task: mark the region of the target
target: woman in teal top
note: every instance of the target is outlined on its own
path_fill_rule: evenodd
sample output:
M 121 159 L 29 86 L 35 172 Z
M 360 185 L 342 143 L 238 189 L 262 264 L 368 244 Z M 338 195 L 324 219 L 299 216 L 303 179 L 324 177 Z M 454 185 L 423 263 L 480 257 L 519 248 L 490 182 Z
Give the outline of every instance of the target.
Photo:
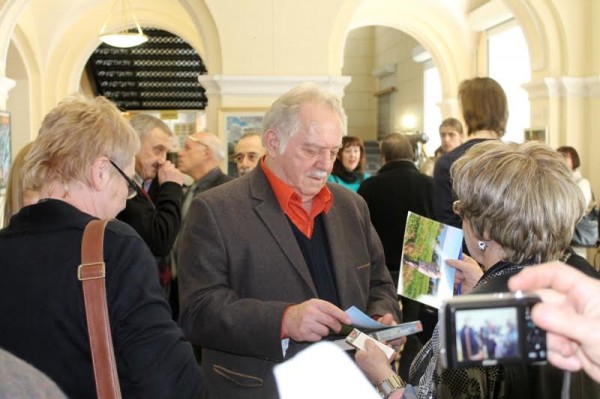
M 342 146 L 339 151 L 333 167 L 331 175 L 329 176 L 328 181 L 337 183 L 355 192 L 357 191 L 361 183 L 370 176 L 365 171 L 365 147 L 361 138 L 349 136 L 344 136 L 342 142 Z

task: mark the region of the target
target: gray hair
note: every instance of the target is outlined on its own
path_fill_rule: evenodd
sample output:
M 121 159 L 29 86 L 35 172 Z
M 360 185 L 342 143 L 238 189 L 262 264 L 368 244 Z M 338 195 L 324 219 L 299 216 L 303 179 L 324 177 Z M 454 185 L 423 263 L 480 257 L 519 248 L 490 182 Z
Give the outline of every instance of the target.
M 143 141 L 149 132 L 156 128 L 158 128 L 169 136 L 173 136 L 173 134 L 169 127 L 160 119 L 151 115 L 147 114 L 136 114 L 130 119 L 130 123 L 136 132 L 139 136 L 140 140 Z
M 243 134 L 238 141 L 238 142 L 244 139 L 256 136 L 260 138 L 263 135 L 259 132 L 255 131 L 251 131 Z
M 223 161 L 226 157 L 226 153 L 224 149 L 221 141 L 218 136 L 213 133 L 207 132 L 202 132 L 207 136 L 201 141 L 209 147 L 214 157 L 219 161 Z
M 538 263 L 558 259 L 564 250 L 569 246 L 575 225 L 581 217 L 586 207 L 583 195 L 561 155 L 545 144 L 532 141 L 521 144 L 508 143 L 497 140 L 488 140 L 473 146 L 452 165 L 451 173 L 454 188 L 462 209 L 462 216 L 469 224 L 477 238 L 494 240 L 502 246 L 505 261 L 516 263 L 532 260 Z
M 265 115 L 263 123 L 263 132 L 271 129 L 276 132 L 280 140 L 280 152 L 283 152 L 288 141 L 292 136 L 302 129 L 299 112 L 302 105 L 306 103 L 318 103 L 327 105 L 333 111 L 338 115 L 342 124 L 343 135 L 346 135 L 346 115 L 343 109 L 339 98 L 315 84 L 316 83 L 309 82 L 298 85 L 278 98 L 272 105 Z

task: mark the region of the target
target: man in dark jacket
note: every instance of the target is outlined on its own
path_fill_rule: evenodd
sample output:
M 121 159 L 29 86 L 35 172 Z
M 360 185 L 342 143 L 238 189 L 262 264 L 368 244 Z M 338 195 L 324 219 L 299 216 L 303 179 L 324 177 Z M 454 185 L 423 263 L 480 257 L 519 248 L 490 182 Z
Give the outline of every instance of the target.
M 414 158 L 414 153 L 410 142 L 404 134 L 393 133 L 384 137 L 381 143 L 381 153 L 383 165 L 375 175 L 363 182 L 358 191 L 368 204 L 372 222 L 381 239 L 384 249 L 387 266 L 393 279 L 397 284 L 406 221 L 408 211 L 427 217 L 431 217 L 433 213 L 432 196 L 433 182 L 432 178 L 419 172 L 413 162 Z
M 233 180 L 233 177 L 227 175 L 222 172 L 219 166 L 224 160 L 226 155 L 221 142 L 215 134 L 207 132 L 198 132 L 187 137 L 183 148 L 178 154 L 178 169 L 193 178 L 194 182 L 188 189 L 185 195 L 182 210 L 182 215 L 185 216 L 193 197 L 199 193 L 227 182 Z
M 393 133 L 384 137 L 380 145 L 383 166 L 379 170 L 376 175 L 365 180 L 358 189 L 358 194 L 364 198 L 369 208 L 371 220 L 383 244 L 387 267 L 396 286 L 398 281 L 406 220 L 409 211 L 431 218 L 433 214 L 432 194 L 433 190 L 433 181 L 431 177 L 419 172 L 413 161 L 415 156 L 409 139 L 403 134 Z M 401 297 L 403 308 L 404 321 L 420 320 L 424 325 L 424 331 L 417 336 L 425 343 L 429 338 L 436 321 L 437 316 L 434 310 L 407 298 Z M 410 336 L 406 344 L 402 356 L 400 375 L 404 378 L 408 378 L 408 369 L 414 356 L 422 346 L 416 336 Z
M 194 181 L 187 189 L 185 193 L 181 210 L 181 219 L 183 222 L 193 198 L 200 193 L 235 179 L 225 174 L 220 168 L 220 164 L 225 160 L 226 154 L 220 140 L 215 134 L 207 132 L 197 132 L 187 137 L 183 147 L 178 154 L 178 167 L 180 171 L 190 176 Z M 178 256 L 177 249 L 179 245 L 179 239 L 177 239 L 174 245 L 171 254 L 171 262 L 172 266 L 176 271 L 178 262 Z M 171 303 L 175 315 L 179 315 L 179 299 L 178 292 L 176 291 L 172 294 Z M 175 285 L 177 285 L 177 281 L 175 277 Z M 199 353 L 197 350 L 197 357 Z
M 142 187 L 135 196 L 127 201 L 125 209 L 117 215 L 117 219 L 122 220 L 134 228 L 146 243 L 157 260 L 160 282 L 168 299 L 171 281 L 171 271 L 169 259 L 169 254 L 179 231 L 181 221 L 180 217 L 183 191 L 183 175 L 166 157 L 171 144 L 172 131 L 159 119 L 148 114 L 140 114 L 133 117 L 130 122 L 132 126 L 140 137 L 141 147 L 135 158 L 135 166 L 136 174 L 134 178 Z

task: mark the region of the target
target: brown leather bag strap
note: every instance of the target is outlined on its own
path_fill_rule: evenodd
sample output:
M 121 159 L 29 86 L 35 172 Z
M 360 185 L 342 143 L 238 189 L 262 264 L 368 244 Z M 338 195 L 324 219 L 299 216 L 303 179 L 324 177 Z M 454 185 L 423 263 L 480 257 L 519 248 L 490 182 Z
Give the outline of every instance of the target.
M 103 257 L 103 247 L 104 231 L 108 220 L 92 220 L 86 227 L 82 238 L 81 259 L 81 264 L 78 268 L 78 278 L 82 283 L 86 317 L 90 343 L 98 399 L 117 399 L 121 398 L 120 388 L 118 379 L 107 307 L 107 302 L 105 284 L 105 265 Z

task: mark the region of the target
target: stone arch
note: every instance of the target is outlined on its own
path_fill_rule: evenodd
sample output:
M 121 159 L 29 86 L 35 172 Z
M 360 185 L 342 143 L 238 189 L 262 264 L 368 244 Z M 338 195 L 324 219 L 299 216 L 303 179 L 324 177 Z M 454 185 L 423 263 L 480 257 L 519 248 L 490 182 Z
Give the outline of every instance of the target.
M 60 36 L 49 39 L 49 45 L 44 48 L 48 53 L 43 66 L 39 68 L 42 72 L 41 80 L 54 84 L 44 84 L 39 101 L 41 114 L 45 113 L 61 98 L 71 92 L 78 90 L 81 74 L 90 55 L 98 44 L 96 26 L 88 22 L 98 20 L 97 15 L 105 15 L 109 12 L 110 4 L 100 2 L 84 14 L 74 14 L 61 24 L 67 27 L 60 31 Z M 136 14 L 141 24 L 145 24 L 169 31 L 183 38 L 199 53 L 212 73 L 221 72 L 221 47 L 215 23 L 205 3 L 189 0 L 178 0 L 179 7 L 170 8 L 169 13 L 145 1 Z M 8 50 L 20 16 L 31 0 L 0 0 L 0 72 L 0 76 L 5 75 Z M 37 53 L 38 58 L 42 55 Z
M 527 1 L 513 0 L 503 0 L 505 4 L 512 12 L 522 29 L 529 49 L 532 77 L 538 72 L 542 71 L 553 72 L 550 74 L 560 74 L 566 66 L 566 41 L 565 34 L 561 27 L 560 18 L 558 12 L 550 2 L 536 2 L 535 7 L 532 0 Z
M 6 71 L 6 64 L 8 52 L 14 28 L 22 11 L 26 7 L 30 0 L 4 0 L 0 2 L 2 5 L 0 8 L 0 21 L 3 21 L 0 25 L 0 76 L 4 76 Z
M 17 25 L 14 29 L 9 50 L 5 59 L 7 70 L 10 74 L 10 63 L 7 55 L 14 54 L 10 57 L 18 57 L 24 71 L 23 76 L 10 76 L 17 80 L 17 87 L 12 90 L 17 90 L 18 94 L 19 100 L 27 102 L 30 106 L 27 110 L 20 109 L 18 113 L 27 115 L 19 124 L 16 113 L 13 120 L 15 134 L 12 139 L 16 149 L 19 148 L 26 143 L 36 137 L 36 128 L 41 122 L 38 116 L 40 108 L 39 87 L 41 87 L 40 70 L 39 60 L 36 57 L 30 42 Z M 7 104 L 7 109 L 12 112 L 12 104 L 10 95 Z M 26 80 L 26 92 L 20 89 L 18 85 L 24 83 Z M 19 130 L 26 133 L 19 135 Z
M 208 71 L 213 74 L 222 74 L 222 54 L 220 41 L 217 28 L 211 13 L 204 1 L 186 0 L 179 0 L 183 8 L 187 11 L 203 42 L 205 47 L 205 54 L 200 53 Z M 179 36 L 183 38 L 185 36 Z
M 442 85 L 442 91 L 444 98 L 454 98 L 459 83 L 463 77 L 469 74 L 471 65 L 468 61 L 473 47 L 472 41 L 455 17 L 449 17 L 449 10 L 442 6 L 435 7 L 425 2 L 419 2 L 408 7 L 397 2 L 393 2 L 378 0 L 372 0 L 361 2 L 355 2 L 353 10 L 343 9 L 343 17 L 338 18 L 332 32 L 332 47 L 331 69 L 340 72 L 343 64 L 343 55 L 346 37 L 349 31 L 363 26 L 384 26 L 397 29 L 411 36 L 422 45 L 431 54 L 433 62 L 438 68 Z M 432 24 L 431 20 L 446 20 L 447 24 Z M 456 21 L 453 25 L 450 21 Z
M 95 27 L 90 28 L 85 24 L 86 16 L 81 16 L 72 23 L 56 41 L 56 45 L 52 48 L 48 58 L 48 67 L 47 72 L 48 76 L 56 76 L 54 87 L 47 87 L 48 91 L 44 108 L 45 111 L 49 110 L 57 101 L 70 93 L 78 90 L 81 77 L 88 59 L 99 44 Z M 188 15 L 189 9 L 183 7 L 168 14 L 156 9 L 143 9 L 135 12 L 141 26 L 150 26 L 168 31 L 180 37 L 192 46 L 204 61 L 213 57 L 219 58 L 209 64 L 220 66 L 220 45 L 215 42 L 216 33 L 205 27 L 204 32 L 209 31 L 208 35 L 211 39 L 209 45 L 205 45 L 200 31 L 196 25 L 197 20 Z M 89 12 L 102 12 L 97 8 Z

